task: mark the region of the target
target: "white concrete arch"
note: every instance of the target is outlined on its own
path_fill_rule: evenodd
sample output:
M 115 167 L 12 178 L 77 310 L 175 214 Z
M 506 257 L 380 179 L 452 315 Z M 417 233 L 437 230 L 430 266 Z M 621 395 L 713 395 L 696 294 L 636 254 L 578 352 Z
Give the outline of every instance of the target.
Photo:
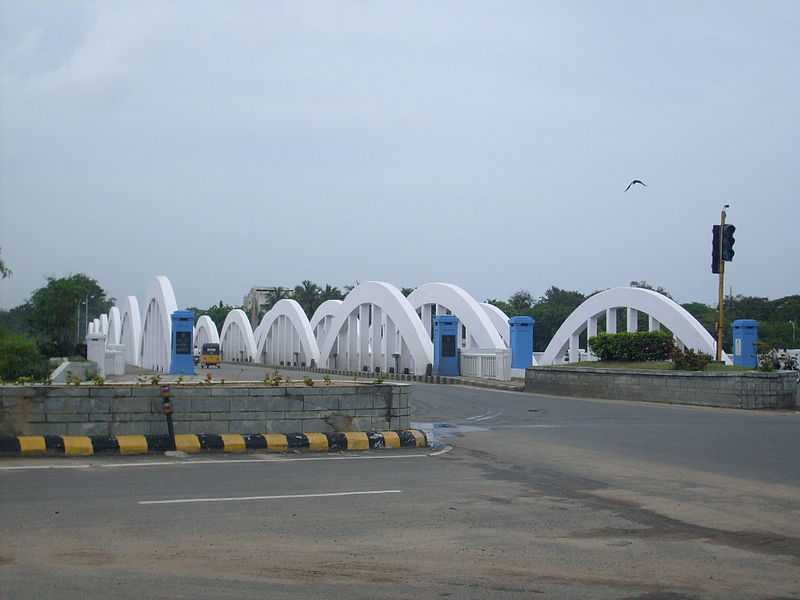
M 320 348 L 320 366 L 348 370 L 374 370 L 377 366 L 382 370 L 393 368 L 402 373 L 406 369 L 413 374 L 424 375 L 428 365 L 433 363 L 433 343 L 411 305 L 396 287 L 385 282 L 369 281 L 354 288 L 343 301 L 331 323 Z
M 299 303 L 292 299 L 281 299 L 264 316 L 258 327 L 260 339 L 257 343 L 257 355 L 259 361 L 269 365 L 318 366 L 320 357 L 320 352 L 310 324 L 307 317 Z
M 171 356 L 171 316 L 177 309 L 177 304 L 172 286 L 168 278 L 160 275 L 155 277 L 151 285 L 146 303 L 142 320 L 141 360 L 140 367 L 160 372 L 169 372 Z
M 608 332 L 616 332 L 616 311 L 624 307 L 627 311 L 628 331 L 635 331 L 638 327 L 638 312 L 643 312 L 649 315 L 649 330 L 657 330 L 661 323 L 672 332 L 678 344 L 714 356 L 717 343 L 704 327 L 685 309 L 668 297 L 652 290 L 630 287 L 617 287 L 595 294 L 582 303 L 564 322 L 558 330 L 547 347 L 539 363 L 543 365 L 553 364 L 569 349 L 571 361 L 577 360 L 578 338 L 585 329 L 589 337 L 597 335 L 597 319 L 602 313 L 606 315 L 607 328 Z M 723 353 L 724 362 L 730 363 L 729 357 Z
M 227 361 L 248 362 L 254 361 L 257 355 L 255 340 L 250 322 L 243 310 L 239 309 L 231 310 L 225 320 L 219 336 L 220 340 L 222 359 Z
M 415 311 L 420 309 L 422 322 L 430 340 L 432 306 L 445 308 L 458 318 L 460 323 L 466 328 L 466 343 L 458 345 L 470 348 L 482 348 L 505 349 L 507 346 L 486 312 L 474 298 L 464 290 L 456 285 L 439 282 L 431 282 L 418 287 L 406 298 Z M 458 337 L 461 338 L 461 330 Z
M 216 325 L 209 315 L 203 315 L 199 317 L 195 326 L 194 345 L 201 350 L 203 345 L 207 343 L 219 343 L 220 339 Z
M 134 296 L 127 296 L 123 301 L 120 311 L 121 313 L 121 320 L 119 338 L 119 343 L 125 346 L 125 360 L 126 364 L 137 366 L 141 364 L 140 348 L 141 346 L 141 314 L 139 308 L 138 299 Z
M 324 302 L 317 308 L 310 320 L 310 326 L 314 336 L 317 341 L 318 346 L 321 346 L 327 334 L 334 319 L 340 308 L 343 301 L 332 299 Z
M 108 323 L 107 344 L 119 345 L 120 341 L 120 336 L 121 318 L 119 309 L 115 306 L 112 306 L 109 311 L 108 316 Z
M 509 346 L 510 342 L 509 317 L 501 309 L 494 305 L 489 303 L 481 303 L 480 305 L 486 313 L 500 336 L 506 345 Z

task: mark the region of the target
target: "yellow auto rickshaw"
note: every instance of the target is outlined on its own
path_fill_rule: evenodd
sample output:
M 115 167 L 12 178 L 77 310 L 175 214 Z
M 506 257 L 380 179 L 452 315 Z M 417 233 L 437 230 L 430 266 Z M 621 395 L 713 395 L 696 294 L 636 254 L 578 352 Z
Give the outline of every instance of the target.
M 221 368 L 220 343 L 204 343 L 202 347 L 200 359 L 200 364 L 201 368 L 209 368 L 212 366 L 216 366 L 217 368 Z

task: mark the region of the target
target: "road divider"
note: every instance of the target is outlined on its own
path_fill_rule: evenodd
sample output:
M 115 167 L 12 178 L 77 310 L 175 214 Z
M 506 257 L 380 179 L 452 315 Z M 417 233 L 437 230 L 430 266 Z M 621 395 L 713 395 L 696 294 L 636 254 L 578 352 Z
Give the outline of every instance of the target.
M 295 433 L 285 434 L 272 433 L 244 434 L 179 434 L 175 436 L 175 449 L 190 454 L 209 452 L 232 453 L 306 451 L 317 452 L 428 447 L 428 441 L 424 431 L 412 430 L 369 432 Z M 173 449 L 168 435 L 73 436 L 45 435 L 47 436 L 34 436 L 0 437 L 0 455 L 28 457 L 42 455 L 89 456 L 100 454 L 136 455 L 162 453 Z

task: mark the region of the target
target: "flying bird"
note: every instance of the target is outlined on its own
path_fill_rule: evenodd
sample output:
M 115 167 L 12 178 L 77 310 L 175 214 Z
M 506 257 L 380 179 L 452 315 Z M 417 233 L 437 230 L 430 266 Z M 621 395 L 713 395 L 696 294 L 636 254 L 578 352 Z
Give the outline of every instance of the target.
M 634 184 L 638 184 L 647 187 L 647 186 L 643 181 L 636 179 L 635 179 L 630 182 L 625 190 L 626 193 Z

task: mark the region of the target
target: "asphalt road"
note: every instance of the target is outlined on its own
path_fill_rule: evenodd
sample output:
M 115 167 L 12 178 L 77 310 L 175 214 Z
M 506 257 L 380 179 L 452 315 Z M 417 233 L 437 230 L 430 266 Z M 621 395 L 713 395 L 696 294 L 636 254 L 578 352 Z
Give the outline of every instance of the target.
M 361 454 L 222 457 L 0 461 L 0 598 L 240 598 L 244 597 L 469 598 L 800 598 L 800 415 L 569 399 L 461 387 L 414 384 L 412 394 L 416 421 L 452 450 L 375 452 Z

